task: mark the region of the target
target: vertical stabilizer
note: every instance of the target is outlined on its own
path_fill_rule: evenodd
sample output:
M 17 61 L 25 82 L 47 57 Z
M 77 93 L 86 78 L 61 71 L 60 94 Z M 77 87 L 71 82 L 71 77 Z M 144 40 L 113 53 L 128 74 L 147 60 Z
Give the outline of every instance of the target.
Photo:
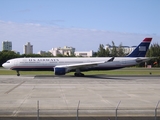
M 134 51 L 130 53 L 127 57 L 145 57 L 147 51 L 149 47 L 150 43 L 152 40 L 152 38 L 146 38 L 133 50 Z

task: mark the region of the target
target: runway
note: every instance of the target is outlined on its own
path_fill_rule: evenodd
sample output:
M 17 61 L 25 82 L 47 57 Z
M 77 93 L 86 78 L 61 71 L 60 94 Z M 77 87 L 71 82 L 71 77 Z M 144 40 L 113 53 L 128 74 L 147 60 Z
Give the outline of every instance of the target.
M 84 77 L 62 76 L 44 76 L 40 75 L 34 76 L 18 76 L 20 77 L 9 75 L 11 76 L 0 75 L 0 118 L 7 118 L 11 117 L 15 118 L 33 117 L 33 118 L 37 117 L 37 110 L 39 110 L 39 116 L 43 118 L 52 117 L 62 118 L 68 117 L 75 118 L 77 114 L 77 109 L 78 107 L 79 117 L 93 118 L 91 117 L 100 118 L 115 118 L 116 108 L 118 112 L 117 117 L 123 117 L 130 116 L 134 117 L 155 118 L 155 109 L 157 104 L 160 99 L 160 81 L 159 76 L 151 76 L 153 75 L 145 76 L 115 76 L 97 75 L 93 75 Z M 157 118 L 160 119 L 160 104 L 157 109 Z

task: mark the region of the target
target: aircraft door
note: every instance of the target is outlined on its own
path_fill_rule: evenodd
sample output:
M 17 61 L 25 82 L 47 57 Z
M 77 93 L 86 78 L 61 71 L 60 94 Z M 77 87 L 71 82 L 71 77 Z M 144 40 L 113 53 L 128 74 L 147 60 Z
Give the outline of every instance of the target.
M 18 66 L 19 65 L 18 60 L 15 60 L 14 63 L 15 66 Z

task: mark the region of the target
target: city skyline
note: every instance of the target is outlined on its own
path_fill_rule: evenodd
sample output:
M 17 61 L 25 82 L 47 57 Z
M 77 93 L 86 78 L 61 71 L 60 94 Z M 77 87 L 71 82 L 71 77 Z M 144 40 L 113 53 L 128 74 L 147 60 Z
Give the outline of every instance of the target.
M 85 53 L 84 57 L 87 53 L 90 57 L 92 53 L 93 55 L 93 52 L 98 52 L 98 50 L 96 51 L 91 50 L 87 51 L 83 50 L 79 51 L 76 51 L 76 47 L 75 49 L 73 46 L 55 47 L 52 48 L 47 50 L 48 51 L 40 50 L 36 53 L 34 51 L 33 45 L 29 42 L 27 42 L 27 43 L 23 45 L 23 53 L 21 54 L 40 54 L 45 52 L 49 52 L 53 54 L 53 56 L 57 56 L 57 54 L 68 55 L 66 54 L 71 55 L 72 53 L 72 52 L 76 54 L 76 55 L 83 54 Z M 137 46 L 133 46 L 134 45 L 130 46 L 121 46 L 123 49 L 125 54 L 127 54 L 133 51 Z M 5 47 L 4 44 L 5 43 L 7 42 L 7 46 L 8 48 L 8 43 L 11 43 L 9 44 L 12 49 L 13 45 L 12 47 L 12 41 L 2 41 L 2 50 L 8 50 L 3 48 Z M 113 49 L 113 46 L 109 44 L 105 44 L 104 47 L 104 49 L 109 49 L 109 50 Z M 16 50 L 11 49 L 7 49 L 10 51 L 14 51 L 19 54 L 20 54 L 20 52 Z M 116 44 L 115 47 L 119 47 L 119 45 L 117 46 Z M 71 50 L 69 52 L 69 54 L 67 50 Z

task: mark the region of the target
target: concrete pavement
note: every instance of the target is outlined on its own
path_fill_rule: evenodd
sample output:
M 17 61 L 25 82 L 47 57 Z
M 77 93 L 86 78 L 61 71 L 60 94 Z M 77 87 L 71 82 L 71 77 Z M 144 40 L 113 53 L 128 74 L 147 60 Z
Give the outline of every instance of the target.
M 76 117 L 77 111 L 77 107 L 80 100 L 79 109 L 79 116 L 86 117 L 90 116 L 99 117 L 105 117 L 103 116 L 111 117 L 115 117 L 115 111 L 118 104 L 120 102 L 118 109 L 118 116 L 139 116 L 146 117 L 146 116 L 154 118 L 155 114 L 155 108 L 157 103 L 160 99 L 160 80 L 158 76 L 129 77 L 119 76 L 101 76 L 103 75 L 81 77 L 65 76 L 20 76 L 20 77 L 9 75 L 11 76 L 0 75 L 0 117 L 33 117 L 33 118 L 37 116 L 37 101 L 39 101 L 40 117 Z M 157 116 L 160 116 L 160 111 L 158 108 Z

